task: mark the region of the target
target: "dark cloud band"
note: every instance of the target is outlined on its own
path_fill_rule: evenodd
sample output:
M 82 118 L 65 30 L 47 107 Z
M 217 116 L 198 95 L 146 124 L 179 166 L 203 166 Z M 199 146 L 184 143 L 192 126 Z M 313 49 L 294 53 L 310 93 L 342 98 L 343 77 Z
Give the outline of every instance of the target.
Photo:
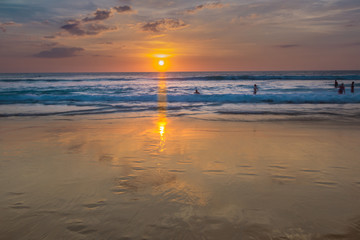
M 53 48 L 49 50 L 45 51 L 42 51 L 32 56 L 42 58 L 64 58 L 77 56 L 76 54 L 79 52 L 84 51 L 84 49 L 75 47 L 69 48 L 64 47 L 61 47 L 57 48 Z

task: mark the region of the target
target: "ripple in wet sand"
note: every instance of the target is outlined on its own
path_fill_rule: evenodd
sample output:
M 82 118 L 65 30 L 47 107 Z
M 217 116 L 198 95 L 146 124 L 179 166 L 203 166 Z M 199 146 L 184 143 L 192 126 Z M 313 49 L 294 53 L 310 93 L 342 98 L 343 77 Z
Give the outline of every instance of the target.
M 105 201 L 99 201 L 95 203 L 83 204 L 83 206 L 89 209 L 91 209 L 106 205 Z
M 20 196 L 18 195 L 23 195 L 26 193 L 22 192 L 8 192 L 9 195 Z
M 322 171 L 319 170 L 307 169 L 303 169 L 299 171 L 312 173 L 318 173 Z
M 122 188 L 118 188 L 110 190 L 115 194 L 123 194 L 127 192 L 129 190 Z
M 138 171 L 147 170 L 145 168 L 139 167 L 132 167 L 133 170 Z
M 87 229 L 89 230 L 85 230 L 78 233 L 80 233 L 85 235 L 90 234 L 98 231 L 93 229 Z
M 24 203 L 19 202 L 18 203 L 14 203 L 11 207 L 10 205 L 10 208 L 17 209 L 30 209 L 30 207 L 25 205 L 22 204 Z
M 272 178 L 277 179 L 279 179 L 292 180 L 296 179 L 296 177 L 283 175 L 272 175 Z
M 173 170 L 167 170 L 170 172 L 181 173 L 185 172 L 185 170 L 171 169 Z
M 66 228 L 69 230 L 75 232 L 79 232 L 87 227 L 84 225 L 80 225 L 74 224 L 76 225 L 71 225 Z
M 104 162 L 112 161 L 113 160 L 113 156 L 109 155 L 103 155 L 99 157 L 99 161 Z
M 270 166 L 269 167 L 269 168 L 273 168 L 282 169 L 287 169 L 287 167 L 285 167 L 277 165 L 272 165 Z
M 205 170 L 201 172 L 208 173 L 224 173 L 224 170 Z
M 135 160 L 132 162 L 137 163 L 143 163 L 145 161 L 139 160 Z
M 257 174 L 253 173 L 237 173 L 237 175 L 244 176 L 259 176 Z
M 338 185 L 336 184 L 338 183 L 334 182 L 320 181 L 317 181 L 313 183 L 324 186 L 330 186 L 328 187 L 333 186 Z

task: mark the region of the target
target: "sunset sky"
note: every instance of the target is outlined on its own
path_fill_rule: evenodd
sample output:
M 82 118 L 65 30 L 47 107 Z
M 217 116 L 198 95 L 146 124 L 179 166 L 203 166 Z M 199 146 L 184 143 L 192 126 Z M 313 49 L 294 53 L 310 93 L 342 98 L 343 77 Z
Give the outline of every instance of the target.
M 153 62 L 158 58 L 165 58 L 168 65 L 168 71 L 238 71 L 261 70 L 360 70 L 360 0 L 237 0 L 215 1 L 179 0 L 49 0 L 0 0 L 0 72 L 82 72 L 109 71 L 113 72 L 130 71 L 155 71 Z

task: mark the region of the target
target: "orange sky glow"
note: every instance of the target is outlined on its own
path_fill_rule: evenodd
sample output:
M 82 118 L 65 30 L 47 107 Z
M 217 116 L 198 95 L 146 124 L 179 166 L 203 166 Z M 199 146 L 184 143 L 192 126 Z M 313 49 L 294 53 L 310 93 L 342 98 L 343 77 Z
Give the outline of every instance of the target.
M 358 0 L 336 1 L 331 0 L 321 1 L 295 0 L 290 2 L 284 0 L 228 1 L 174 1 L 156 0 L 152 1 L 130 0 L 104 0 L 93 3 L 83 0 L 75 1 L 65 0 L 60 2 L 56 1 L 35 0 L 31 2 L 20 0 L 5 0 L 0 3 L 0 72 L 141 72 L 164 71 L 234 71 L 281 70 L 360 70 L 360 34 L 359 13 L 360 5 Z M 165 59 L 164 67 L 157 64 L 159 59 Z

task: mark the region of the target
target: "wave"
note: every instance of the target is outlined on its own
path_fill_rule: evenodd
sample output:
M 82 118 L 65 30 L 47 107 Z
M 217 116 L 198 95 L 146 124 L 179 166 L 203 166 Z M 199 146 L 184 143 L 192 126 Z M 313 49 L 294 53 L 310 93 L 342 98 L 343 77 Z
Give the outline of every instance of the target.
M 13 79 L 10 78 L 6 79 L 0 79 L 0 82 L 25 82 L 29 83 L 36 82 L 88 82 L 107 81 L 130 81 L 134 79 L 126 78 L 104 78 L 86 79 L 87 78 L 81 79 L 69 79 L 51 78 L 39 79 L 35 78 L 17 79 Z
M 241 80 L 358 80 L 360 79 L 360 75 L 346 75 L 340 76 L 320 75 L 208 75 L 210 76 L 188 77 L 180 77 L 178 78 L 168 77 L 167 80 L 173 80 L 184 81 L 188 80 L 203 81 L 218 81 Z
M 280 74 L 265 74 L 261 75 L 257 74 L 231 74 L 227 73 L 222 75 L 218 74 L 214 75 L 210 74 L 206 75 L 204 73 L 200 74 L 190 74 L 192 75 L 185 74 L 167 73 L 164 78 L 168 81 L 230 81 L 253 80 L 257 81 L 270 80 L 325 80 L 360 80 L 360 73 L 356 72 L 356 74 Z M 120 75 L 118 76 L 104 76 L 98 75 L 92 76 L 88 75 L 80 76 L 75 75 L 71 76 L 56 76 L 51 75 L 47 77 L 27 76 L 22 77 L 14 76 L 12 77 L 7 75 L 0 77 L 0 82 L 25 82 L 29 83 L 36 82 L 102 82 L 107 81 L 114 82 L 129 81 L 150 80 L 155 81 L 160 79 L 156 74 L 125 76 Z
M 177 95 L 167 94 L 167 102 L 172 103 L 198 103 L 209 104 L 213 103 L 217 104 L 230 103 L 259 103 L 282 104 L 324 104 L 326 103 L 331 104 L 360 103 L 360 94 L 351 94 L 339 95 L 336 93 L 321 93 L 317 94 L 309 92 L 311 93 L 304 93 L 288 94 L 284 93 L 274 94 L 261 94 L 257 95 L 247 94 L 221 94 L 205 95 L 207 94 L 197 95 L 192 94 L 186 95 Z M 79 104 L 91 102 L 104 103 L 129 102 L 146 103 L 151 102 L 156 103 L 158 100 L 158 94 L 152 94 L 132 96 L 123 96 L 119 94 L 95 94 L 97 95 L 83 94 L 53 95 L 15 94 L 2 94 L 0 97 L 0 104 L 36 103 L 49 104 Z

